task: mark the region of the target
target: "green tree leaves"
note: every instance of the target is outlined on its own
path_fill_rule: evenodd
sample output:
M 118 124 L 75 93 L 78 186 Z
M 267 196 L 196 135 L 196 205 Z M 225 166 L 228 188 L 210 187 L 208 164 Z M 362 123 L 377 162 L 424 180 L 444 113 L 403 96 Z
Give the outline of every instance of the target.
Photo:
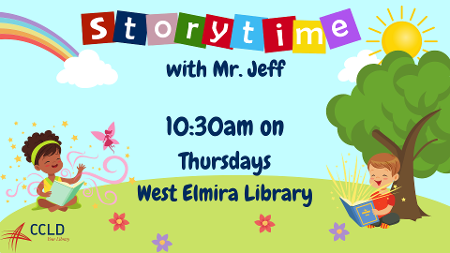
M 408 53 L 397 51 L 389 54 L 384 58 L 381 65 L 369 65 L 365 67 L 358 73 L 357 84 L 350 95 L 339 95 L 331 99 L 327 107 L 327 118 L 336 127 L 341 140 L 361 151 L 366 162 L 375 154 L 390 151 L 372 136 L 372 132 L 377 129 L 402 149 L 408 135 L 415 124 L 428 114 L 439 109 L 443 109 L 426 123 L 420 132 L 415 147 L 415 153 L 432 140 L 438 139 L 430 143 L 422 150 L 414 161 L 414 176 L 422 178 L 429 177 L 436 171 L 450 174 L 450 58 L 442 52 L 434 51 L 424 54 L 417 65 Z

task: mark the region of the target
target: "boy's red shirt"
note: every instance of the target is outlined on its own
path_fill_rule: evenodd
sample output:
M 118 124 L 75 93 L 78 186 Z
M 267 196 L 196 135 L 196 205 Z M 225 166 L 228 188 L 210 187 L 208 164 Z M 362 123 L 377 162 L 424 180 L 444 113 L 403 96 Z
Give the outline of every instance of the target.
M 383 194 L 383 196 L 379 198 L 380 195 L 379 190 L 371 195 L 372 200 L 373 199 L 377 198 L 378 199 L 374 200 L 373 201 L 375 208 L 375 209 L 379 210 L 379 211 L 384 209 L 389 205 L 394 206 L 395 204 L 395 196 L 391 193 L 390 192 L 385 194 Z M 379 215 L 378 217 L 380 218 L 386 215 Z

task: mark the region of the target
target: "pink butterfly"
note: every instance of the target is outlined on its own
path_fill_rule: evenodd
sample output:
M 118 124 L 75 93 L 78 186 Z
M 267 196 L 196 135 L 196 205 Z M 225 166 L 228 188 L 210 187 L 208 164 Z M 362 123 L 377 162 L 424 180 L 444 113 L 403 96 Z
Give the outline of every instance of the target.
M 104 143 L 103 148 L 104 151 L 108 146 L 114 153 L 113 147 L 114 149 L 115 145 L 113 144 L 119 144 L 119 142 L 117 140 L 113 139 L 115 132 L 115 126 L 114 122 L 109 126 L 108 130 L 105 130 L 105 134 L 104 134 L 101 132 L 95 131 L 91 131 L 95 138 L 103 142 Z

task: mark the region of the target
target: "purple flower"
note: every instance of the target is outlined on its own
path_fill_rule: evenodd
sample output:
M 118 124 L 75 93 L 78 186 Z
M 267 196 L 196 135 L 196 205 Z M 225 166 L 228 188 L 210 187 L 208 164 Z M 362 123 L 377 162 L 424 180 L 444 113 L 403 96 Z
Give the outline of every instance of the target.
M 334 241 L 338 241 L 336 240 L 340 239 L 344 241 L 345 241 L 345 236 L 349 234 L 349 231 L 345 230 L 345 223 L 343 223 L 340 225 L 339 226 L 336 222 L 334 225 L 334 228 L 329 230 L 329 232 L 335 235 L 334 237 Z
M 171 246 L 172 244 L 171 242 L 167 240 L 168 238 L 168 234 L 161 236 L 158 232 L 157 237 L 157 239 L 152 241 L 152 243 L 158 246 L 157 248 L 157 252 L 161 251 L 163 248 L 167 253 L 168 251 L 168 246 Z

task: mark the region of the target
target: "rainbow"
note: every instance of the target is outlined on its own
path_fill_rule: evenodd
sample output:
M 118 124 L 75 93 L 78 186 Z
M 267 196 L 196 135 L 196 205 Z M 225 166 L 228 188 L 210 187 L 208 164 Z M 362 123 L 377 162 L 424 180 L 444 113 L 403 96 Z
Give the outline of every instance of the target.
M 8 13 L 0 12 L 0 39 L 15 40 L 29 43 L 39 47 L 51 53 L 63 61 L 75 56 L 80 55 L 72 46 L 59 36 L 44 26 L 26 18 Z

